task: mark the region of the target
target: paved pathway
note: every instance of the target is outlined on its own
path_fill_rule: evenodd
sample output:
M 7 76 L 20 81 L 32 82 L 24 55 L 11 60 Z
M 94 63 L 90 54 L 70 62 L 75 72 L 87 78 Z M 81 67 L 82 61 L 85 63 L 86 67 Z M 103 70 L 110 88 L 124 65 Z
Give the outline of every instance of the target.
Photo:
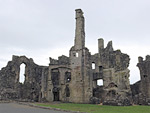
M 26 105 L 22 105 L 15 103 L 0 103 L 0 113 L 70 113 L 68 112 L 57 111 L 45 109 L 39 108 L 30 107 Z

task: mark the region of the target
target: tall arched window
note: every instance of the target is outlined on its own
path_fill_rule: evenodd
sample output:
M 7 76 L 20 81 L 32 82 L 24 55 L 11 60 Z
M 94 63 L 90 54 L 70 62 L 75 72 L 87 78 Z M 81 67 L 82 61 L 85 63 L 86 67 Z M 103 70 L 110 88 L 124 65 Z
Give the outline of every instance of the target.
M 23 62 L 20 66 L 20 73 L 19 78 L 19 82 L 23 84 L 25 80 L 25 66 L 26 66 Z

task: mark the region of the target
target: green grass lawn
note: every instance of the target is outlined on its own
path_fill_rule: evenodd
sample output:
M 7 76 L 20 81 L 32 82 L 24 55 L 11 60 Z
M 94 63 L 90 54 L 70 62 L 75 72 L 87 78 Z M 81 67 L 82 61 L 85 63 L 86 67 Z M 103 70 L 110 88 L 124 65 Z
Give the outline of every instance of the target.
M 41 106 L 55 108 L 59 108 L 65 110 L 77 111 L 91 113 L 150 113 L 150 106 L 108 106 L 100 105 L 84 104 L 78 104 L 66 103 L 63 103 L 59 104 L 37 104 L 35 105 Z

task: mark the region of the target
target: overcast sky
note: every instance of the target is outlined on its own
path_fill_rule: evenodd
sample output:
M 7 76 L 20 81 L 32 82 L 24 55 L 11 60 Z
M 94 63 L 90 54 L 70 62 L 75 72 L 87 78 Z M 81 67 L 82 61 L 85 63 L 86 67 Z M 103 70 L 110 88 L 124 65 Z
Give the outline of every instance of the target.
M 130 82 L 134 83 L 140 79 L 139 71 L 136 65 L 138 61 L 138 56 L 144 57 L 148 54 L 150 54 L 150 8 L 150 0 L 0 0 L 0 64 L 0 68 L 6 66 L 7 62 L 11 60 L 13 55 L 25 55 L 30 58 L 33 58 L 35 62 L 40 65 L 49 65 L 49 57 L 57 58 L 59 56 L 64 55 L 69 56 L 69 50 L 74 43 L 75 29 L 75 9 L 81 8 L 83 10 L 85 18 L 86 44 L 92 54 L 97 53 L 98 49 L 97 40 L 99 38 L 104 38 L 106 46 L 108 41 L 112 40 L 113 42 L 114 49 L 120 49 L 123 53 L 127 53 L 131 57 L 130 66 Z

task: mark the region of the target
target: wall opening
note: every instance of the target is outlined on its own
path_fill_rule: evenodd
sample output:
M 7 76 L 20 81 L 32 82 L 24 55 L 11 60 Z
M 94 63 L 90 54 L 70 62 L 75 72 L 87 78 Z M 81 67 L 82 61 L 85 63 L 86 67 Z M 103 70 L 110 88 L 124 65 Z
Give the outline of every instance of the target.
M 143 75 L 145 79 L 147 76 L 147 75 Z
M 59 89 L 55 87 L 54 86 L 53 91 L 54 101 L 59 101 Z
M 70 97 L 70 90 L 68 84 L 65 89 L 66 95 L 66 97 Z
M 65 72 L 65 75 L 66 83 L 71 81 L 71 72 L 67 72 L 69 71 Z
M 98 80 L 97 81 L 97 85 L 99 86 L 103 86 L 103 81 L 104 80 L 100 79 Z
M 95 69 L 95 63 L 93 61 L 92 65 L 92 69 Z
M 80 54 L 76 53 L 76 57 L 79 57 L 79 55 Z
M 59 85 L 59 79 L 60 75 L 58 67 L 57 69 L 52 69 L 51 73 L 51 77 L 53 85 L 55 86 Z
M 20 71 L 19 78 L 19 82 L 23 84 L 25 80 L 25 68 L 26 66 L 23 62 L 20 66 Z
M 99 66 L 99 72 L 102 73 L 103 73 L 103 67 L 101 66 Z

